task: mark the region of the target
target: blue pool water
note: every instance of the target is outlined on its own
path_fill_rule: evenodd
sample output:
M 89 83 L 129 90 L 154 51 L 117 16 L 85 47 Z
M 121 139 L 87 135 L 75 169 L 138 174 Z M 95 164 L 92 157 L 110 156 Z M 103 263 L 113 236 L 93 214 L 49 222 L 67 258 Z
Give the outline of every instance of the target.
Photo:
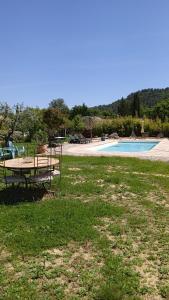
M 152 148 L 156 146 L 159 142 L 129 142 L 125 141 L 127 142 L 118 142 L 117 144 L 106 146 L 98 150 L 98 151 L 115 152 L 142 152 L 151 150 Z

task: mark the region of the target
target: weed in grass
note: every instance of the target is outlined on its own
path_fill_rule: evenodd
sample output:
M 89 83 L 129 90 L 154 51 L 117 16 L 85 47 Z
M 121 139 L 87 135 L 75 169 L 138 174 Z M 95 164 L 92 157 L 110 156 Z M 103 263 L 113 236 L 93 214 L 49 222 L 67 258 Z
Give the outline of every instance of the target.
M 128 223 L 131 228 L 142 228 L 142 227 L 147 225 L 147 221 L 145 217 L 129 216 L 128 219 Z
M 5 288 L 3 294 L 1 294 L 2 299 L 30 299 L 34 300 L 38 299 L 38 293 L 36 287 L 37 289 L 35 282 L 31 282 L 26 278 L 21 278 L 19 279 L 11 281 L 7 288 Z
M 114 285 L 114 286 L 111 284 L 106 284 L 101 287 L 100 288 L 97 292 L 98 293 L 94 296 L 94 300 L 123 300 L 124 298 L 124 294 L 121 289 L 121 287 Z
M 162 297 L 168 299 L 169 299 L 169 285 L 164 285 L 160 287 L 160 292 Z
M 113 174 L 110 178 L 110 176 L 105 178 L 105 180 L 103 180 L 107 183 L 110 183 L 118 185 L 116 184 L 120 184 L 120 178 Z
M 123 229 L 120 225 L 116 224 L 114 225 L 110 225 L 109 228 L 108 228 L 113 235 L 116 236 L 122 235 L 124 232 L 124 227 Z
M 103 271 L 107 278 L 109 278 L 109 282 L 114 285 L 119 287 L 119 289 L 123 294 L 128 295 L 134 295 L 138 292 L 139 288 L 139 277 L 137 273 L 132 270 L 129 266 L 123 262 L 123 260 L 121 256 L 112 256 L 112 258 L 108 258 L 107 257 L 105 266 L 103 267 Z

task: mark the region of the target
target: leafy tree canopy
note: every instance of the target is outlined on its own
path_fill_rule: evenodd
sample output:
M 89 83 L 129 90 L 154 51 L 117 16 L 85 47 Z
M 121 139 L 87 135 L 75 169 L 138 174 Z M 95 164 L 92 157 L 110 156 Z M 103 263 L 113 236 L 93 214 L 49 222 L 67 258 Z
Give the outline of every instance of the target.
M 60 111 L 59 109 L 55 108 L 49 108 L 45 110 L 43 114 L 43 122 L 46 124 L 49 134 L 53 134 L 56 130 L 58 130 L 60 126 L 64 123 L 64 119 L 63 115 Z
M 72 121 L 72 126 L 75 132 L 79 133 L 80 132 L 84 129 L 85 125 L 80 115 L 76 115 Z
M 67 105 L 65 103 L 64 99 L 60 98 L 56 98 L 58 99 L 53 99 L 49 104 L 49 108 L 54 108 L 59 110 L 64 114 L 69 114 L 69 109 Z
M 38 130 L 44 131 L 43 114 L 43 110 L 36 108 L 26 107 L 22 112 L 20 116 L 20 120 L 18 124 L 17 129 L 23 133 L 28 135 L 28 139 L 31 140 L 35 137 L 36 134 Z
M 167 100 L 163 100 L 157 103 L 153 108 L 151 112 L 153 118 L 159 117 L 157 118 L 159 118 L 163 121 L 164 121 L 169 118 L 169 99 Z
M 83 116 L 87 116 L 90 115 L 90 111 L 86 104 L 84 103 L 81 105 L 76 105 L 71 109 L 70 114 L 70 118 L 72 119 L 77 115 Z

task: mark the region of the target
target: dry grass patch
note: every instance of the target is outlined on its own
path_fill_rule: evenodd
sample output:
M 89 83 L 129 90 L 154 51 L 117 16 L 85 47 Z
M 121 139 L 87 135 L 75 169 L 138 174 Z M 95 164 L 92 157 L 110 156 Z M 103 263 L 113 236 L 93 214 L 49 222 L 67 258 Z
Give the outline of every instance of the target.
M 147 199 L 151 202 L 160 206 L 162 206 L 168 209 L 169 207 L 169 195 L 165 192 L 158 186 L 155 191 L 151 191 L 148 195 Z
M 134 271 L 138 273 L 140 278 L 140 289 L 144 295 L 143 299 L 162 299 L 159 289 L 160 283 L 164 283 L 161 277 L 160 271 L 161 265 L 159 249 L 160 249 L 160 242 L 156 241 L 156 252 L 152 247 L 153 240 L 144 240 L 146 236 L 156 235 L 155 234 L 157 230 L 157 226 L 152 220 L 152 216 L 148 217 L 148 212 L 147 215 L 146 220 L 140 216 L 140 212 L 136 211 L 138 213 L 133 215 L 133 220 L 130 216 L 126 215 L 126 218 L 120 220 L 109 218 L 100 218 L 101 224 L 96 227 L 100 234 L 108 239 L 110 243 L 110 248 L 113 255 L 123 257 L 124 262 L 129 263 Z M 167 274 L 165 278 L 168 282 Z
M 50 249 L 42 253 L 42 256 L 25 258 L 23 262 L 22 258 L 21 258 L 13 263 L 7 262 L 4 265 L 5 271 L 8 275 L 11 281 L 22 280 L 25 278 L 31 283 L 35 283 L 36 284 L 39 295 L 43 295 L 45 287 L 50 287 L 52 294 L 52 285 L 54 290 L 58 285 L 62 290 L 63 298 L 68 300 L 70 295 L 82 296 L 90 300 L 92 290 L 97 288 L 101 282 L 102 278 L 101 271 L 103 264 L 99 255 L 90 242 L 80 245 L 72 241 L 66 247 Z
M 67 169 L 70 171 L 74 171 L 72 172 L 76 171 L 80 171 L 82 169 L 77 167 L 76 167 L 72 167 Z

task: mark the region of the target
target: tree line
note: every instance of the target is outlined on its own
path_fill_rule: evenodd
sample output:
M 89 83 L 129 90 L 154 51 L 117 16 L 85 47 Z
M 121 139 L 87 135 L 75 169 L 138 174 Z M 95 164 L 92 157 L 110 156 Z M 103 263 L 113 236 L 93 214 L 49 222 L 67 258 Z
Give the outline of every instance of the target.
M 12 107 L 7 103 L 0 102 L 0 134 L 1 140 L 7 141 L 12 136 L 16 139 L 24 139 L 28 141 L 36 140 L 37 141 L 45 142 L 49 136 L 51 136 L 57 132 L 60 134 L 65 135 L 72 132 L 83 132 L 88 135 L 91 134 L 91 128 L 96 135 L 101 134 L 105 131 L 118 131 L 121 135 L 126 127 L 124 135 L 130 131 L 132 127 L 131 121 L 133 118 L 133 123 L 140 118 L 150 120 L 150 125 L 152 125 L 151 119 L 153 122 L 153 128 L 155 128 L 155 124 L 159 124 L 159 122 L 167 124 L 169 119 L 169 99 L 161 99 L 160 101 L 156 101 L 155 105 L 150 107 L 144 106 L 140 98 L 140 93 L 137 92 L 132 95 L 132 100 L 129 101 L 123 98 L 118 102 L 117 111 L 115 112 L 103 110 L 99 107 L 91 108 L 84 103 L 81 105 L 76 105 L 70 109 L 62 98 L 53 99 L 49 104 L 47 108 L 40 108 L 26 107 L 22 104 L 17 104 Z M 118 126 L 114 126 L 111 124 L 119 124 L 119 119 L 124 120 L 124 124 L 122 124 L 122 129 Z M 126 120 L 130 120 L 130 126 L 127 128 Z M 156 128 L 158 132 L 162 130 L 162 126 L 160 125 L 159 129 Z M 105 127 L 106 122 L 110 125 L 108 130 L 106 126 Z M 168 129 L 167 129 L 166 134 L 168 137 Z M 166 124 L 165 128 L 169 127 Z

